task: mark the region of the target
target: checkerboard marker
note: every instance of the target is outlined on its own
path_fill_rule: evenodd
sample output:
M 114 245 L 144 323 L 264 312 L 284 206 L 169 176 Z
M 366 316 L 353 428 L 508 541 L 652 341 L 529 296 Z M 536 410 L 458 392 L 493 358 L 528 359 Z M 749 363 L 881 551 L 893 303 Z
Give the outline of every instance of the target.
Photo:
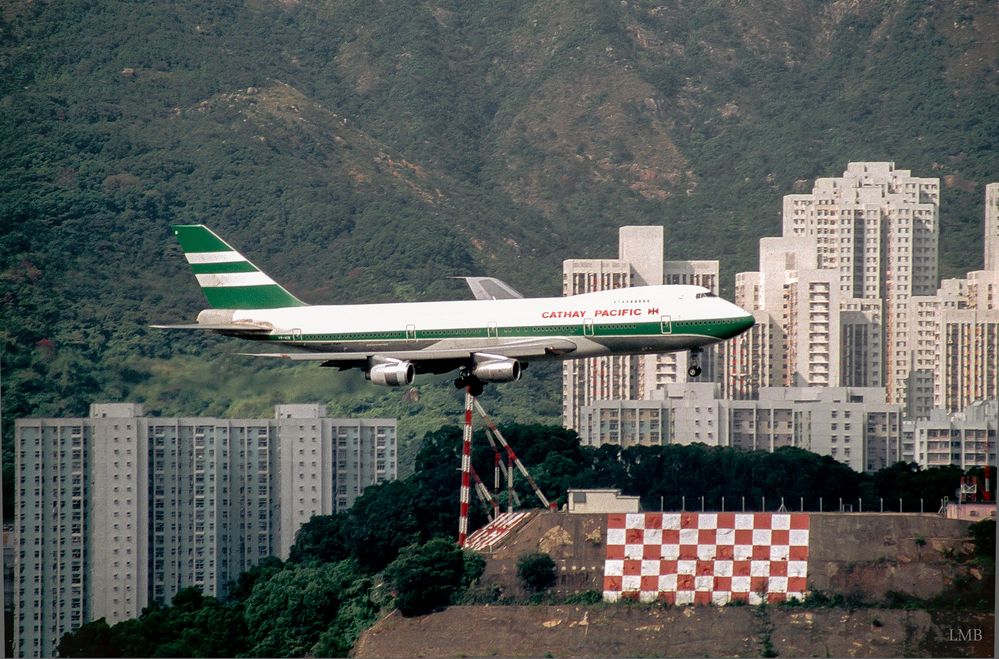
M 650 602 L 658 600 L 670 604 L 775 603 L 804 597 L 807 590 L 809 515 L 801 513 L 682 513 L 613 514 L 608 516 L 604 584 L 604 596 L 607 601 L 630 599 Z

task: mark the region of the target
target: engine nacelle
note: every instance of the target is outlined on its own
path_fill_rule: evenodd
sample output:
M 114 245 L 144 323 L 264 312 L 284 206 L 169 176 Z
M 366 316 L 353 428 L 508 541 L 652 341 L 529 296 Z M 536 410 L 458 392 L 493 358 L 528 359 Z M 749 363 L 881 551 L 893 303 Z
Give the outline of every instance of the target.
M 415 367 L 411 362 L 405 361 L 394 362 L 379 364 L 371 367 L 367 374 L 368 378 L 372 383 L 384 386 L 403 386 L 412 384 L 415 376 Z
M 519 380 L 521 376 L 522 367 L 519 361 L 512 359 L 497 359 L 495 360 L 483 361 L 475 365 L 472 371 L 473 375 L 480 380 L 486 382 L 507 382 Z

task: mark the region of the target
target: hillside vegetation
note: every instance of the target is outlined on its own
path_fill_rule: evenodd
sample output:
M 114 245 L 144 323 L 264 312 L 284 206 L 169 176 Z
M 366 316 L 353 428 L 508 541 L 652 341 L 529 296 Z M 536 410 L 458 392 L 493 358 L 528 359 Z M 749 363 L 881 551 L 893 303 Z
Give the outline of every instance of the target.
M 994 2 L 900 3 L 545 0 L 454 0 L 377 3 L 366 0 L 137 3 L 70 0 L 5 3 L 0 18 L 0 327 L 3 339 L 3 434 L 7 469 L 15 416 L 80 415 L 93 400 L 138 400 L 161 414 L 269 414 L 273 401 L 330 400 L 335 412 L 403 415 L 407 440 L 458 410 L 457 393 L 439 380 L 418 386 L 422 407 L 408 411 L 400 393 L 376 390 L 357 378 L 304 367 L 275 367 L 232 356 L 237 342 L 146 329 L 150 321 L 187 322 L 205 304 L 167 227 L 176 222 L 209 224 L 268 272 L 308 302 L 415 300 L 468 296 L 449 275 L 490 273 L 533 295 L 560 293 L 562 258 L 616 256 L 616 228 L 627 223 L 665 225 L 668 257 L 721 259 L 725 288 L 736 271 L 756 268 L 757 238 L 779 234 L 781 198 L 821 176 L 837 176 L 850 160 L 892 160 L 918 175 L 942 177 L 942 275 L 951 277 L 981 266 L 982 185 L 997 177 L 999 12 Z M 551 422 L 560 416 L 557 368 L 534 368 L 527 383 L 496 387 L 489 405 L 501 419 Z

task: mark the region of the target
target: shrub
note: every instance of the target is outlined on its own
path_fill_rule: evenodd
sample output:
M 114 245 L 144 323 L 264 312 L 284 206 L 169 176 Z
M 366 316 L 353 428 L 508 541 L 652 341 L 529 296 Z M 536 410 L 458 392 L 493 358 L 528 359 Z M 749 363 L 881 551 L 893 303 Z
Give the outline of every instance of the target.
M 517 563 L 517 572 L 522 584 L 528 591 L 536 593 L 546 590 L 556 584 L 556 566 L 553 560 L 547 553 L 535 552 L 521 555 Z
M 572 594 L 565 598 L 565 603 L 570 604 L 585 604 L 583 605 L 597 604 L 603 602 L 603 593 L 597 590 L 590 589 Z
M 975 555 L 994 559 L 996 551 L 996 520 L 988 519 L 973 524 L 969 526 L 969 531 L 975 546 Z
M 436 537 L 424 545 L 410 547 L 385 570 L 385 577 L 396 592 L 396 606 L 405 617 L 429 613 L 436 609 L 447 606 L 461 585 L 464 574 L 464 557 L 461 550 L 451 541 Z

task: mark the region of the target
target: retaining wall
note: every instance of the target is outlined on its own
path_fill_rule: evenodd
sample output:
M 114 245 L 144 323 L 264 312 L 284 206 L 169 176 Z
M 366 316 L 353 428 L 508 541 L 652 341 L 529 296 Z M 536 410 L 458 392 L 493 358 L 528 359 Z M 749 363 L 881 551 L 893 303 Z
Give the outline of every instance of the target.
M 929 599 L 944 592 L 965 569 L 953 557 L 971 549 L 967 536 L 968 522 L 946 519 L 934 514 L 862 513 L 804 513 L 807 524 L 806 572 L 785 575 L 781 565 L 773 576 L 805 577 L 805 591 L 820 590 L 828 593 L 859 594 L 869 600 L 880 600 L 889 590 Z M 486 555 L 487 563 L 482 582 L 488 588 L 497 588 L 504 596 L 527 597 L 516 576 L 516 559 L 525 552 L 543 551 L 552 556 L 558 568 L 557 594 L 565 595 L 585 590 L 608 591 L 605 576 L 625 576 L 618 549 L 619 541 L 612 526 L 620 527 L 623 516 L 536 512 L 506 536 Z M 772 534 L 758 534 L 748 550 L 760 562 L 773 551 Z M 660 518 L 681 527 L 684 520 L 702 530 L 700 512 Z M 734 528 L 736 514 L 716 514 L 712 523 L 718 527 L 718 515 L 726 515 L 722 524 Z M 703 592 L 731 592 L 731 581 L 719 591 L 702 579 Z M 749 593 L 771 592 L 769 580 L 765 589 L 758 579 L 755 588 L 750 585 Z M 636 593 L 627 597 L 643 598 L 640 577 L 638 587 L 619 590 Z M 657 592 L 676 593 L 669 578 Z M 690 546 L 669 537 L 663 547 Z M 747 546 L 744 541 L 736 544 L 734 534 L 730 542 L 726 539 L 721 546 Z M 802 527 L 800 512 L 785 517 Z M 699 602 L 714 602 L 716 595 L 700 596 Z M 694 543 L 694 552 L 704 552 L 706 543 Z M 666 576 L 661 565 L 655 575 L 648 573 L 636 576 Z M 686 604 L 686 594 L 677 601 L 675 594 L 666 600 Z M 645 547 L 634 560 L 648 560 Z M 718 535 L 713 545 L 714 558 L 718 558 Z M 753 525 L 764 520 L 750 513 Z M 774 558 L 791 561 L 789 555 L 777 554 Z M 643 514 L 643 520 L 662 513 Z M 695 561 L 710 558 L 696 555 Z M 634 574 L 634 563 L 627 568 Z M 783 517 L 777 525 L 785 526 Z

